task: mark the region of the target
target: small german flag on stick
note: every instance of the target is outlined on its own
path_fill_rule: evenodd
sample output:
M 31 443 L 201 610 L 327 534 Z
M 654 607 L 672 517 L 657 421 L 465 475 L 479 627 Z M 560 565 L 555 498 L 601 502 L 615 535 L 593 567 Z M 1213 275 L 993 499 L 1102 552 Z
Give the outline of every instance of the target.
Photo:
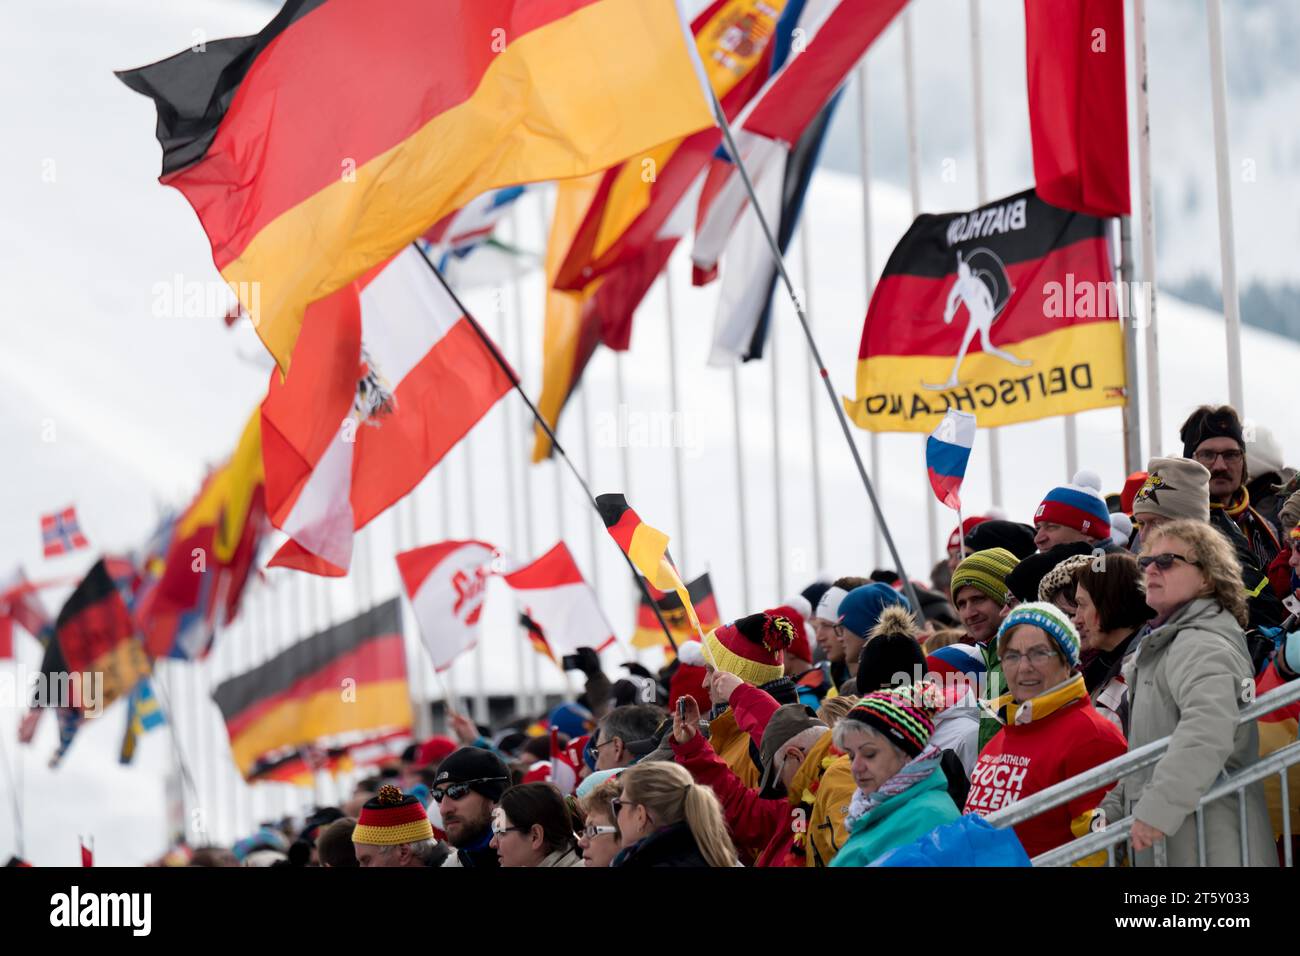
M 667 551 L 669 539 L 664 533 L 644 523 L 628 505 L 623 494 L 604 494 L 596 497 L 597 508 L 608 531 L 636 568 L 652 586 L 662 591 L 674 591 L 678 596 L 694 631 L 703 641 L 703 633 L 688 590 Z M 665 624 L 665 635 L 669 633 Z

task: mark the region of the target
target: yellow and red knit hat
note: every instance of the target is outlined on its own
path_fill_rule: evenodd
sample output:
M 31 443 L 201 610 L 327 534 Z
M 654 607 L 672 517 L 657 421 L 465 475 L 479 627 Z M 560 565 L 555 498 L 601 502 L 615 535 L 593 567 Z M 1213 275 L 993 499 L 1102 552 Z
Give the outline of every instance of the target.
M 784 672 L 783 654 L 795 638 L 794 626 L 787 617 L 766 613 L 753 614 L 713 630 L 705 636 L 705 662 L 720 670 L 734 674 L 749 684 L 759 686 L 781 678 Z
M 432 839 L 434 835 L 429 817 L 419 800 L 413 796 L 404 796 L 396 786 L 384 785 L 379 790 L 376 796 L 364 804 L 352 837 L 354 843 L 379 846 L 392 846 Z

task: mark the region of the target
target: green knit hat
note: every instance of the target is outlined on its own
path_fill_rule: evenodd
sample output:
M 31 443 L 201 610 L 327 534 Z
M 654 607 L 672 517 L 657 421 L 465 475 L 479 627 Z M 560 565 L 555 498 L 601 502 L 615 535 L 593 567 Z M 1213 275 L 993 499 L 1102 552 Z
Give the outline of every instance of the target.
M 974 587 L 1001 605 L 1007 604 L 1008 589 L 1004 579 L 1019 563 L 1015 555 L 1005 548 L 994 548 L 973 553 L 960 563 L 952 574 L 950 594 L 955 603 L 957 592 L 963 587 L 969 586 Z

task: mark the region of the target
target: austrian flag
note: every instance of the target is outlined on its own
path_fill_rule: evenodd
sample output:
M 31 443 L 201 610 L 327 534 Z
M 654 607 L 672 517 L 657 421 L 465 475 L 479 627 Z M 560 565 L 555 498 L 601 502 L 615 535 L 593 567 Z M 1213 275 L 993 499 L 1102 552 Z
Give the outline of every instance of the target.
M 416 248 L 409 247 L 384 266 L 312 306 L 287 378 L 273 370 L 268 395 L 262 406 L 267 509 L 272 522 L 291 537 L 269 563 L 329 576 L 343 576 L 350 566 L 353 533 L 408 493 L 512 386 L 511 379 Z

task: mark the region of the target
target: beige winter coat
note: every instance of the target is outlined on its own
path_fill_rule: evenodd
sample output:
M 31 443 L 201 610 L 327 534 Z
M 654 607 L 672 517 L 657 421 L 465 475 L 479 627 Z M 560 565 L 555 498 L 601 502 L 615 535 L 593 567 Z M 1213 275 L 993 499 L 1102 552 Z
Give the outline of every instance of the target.
M 562 851 L 555 851 L 546 856 L 538 865 L 538 867 L 585 867 L 585 860 L 574 848 Z
M 1169 866 L 1195 866 L 1199 862 L 1195 810 L 1198 801 L 1219 779 L 1258 761 L 1258 736 L 1255 721 L 1236 725 L 1239 708 L 1252 697 L 1254 681 L 1243 633 L 1235 619 L 1212 598 L 1199 598 L 1175 612 L 1166 623 L 1147 634 L 1123 666 L 1130 702 L 1130 751 L 1171 734 L 1170 747 L 1158 762 L 1121 780 L 1101 804 L 1109 822 L 1132 814 L 1167 835 L 1167 861 Z M 1241 866 L 1238 798 L 1231 796 L 1204 808 L 1206 863 L 1212 866 Z M 1278 865 L 1262 787 L 1257 783 L 1245 789 L 1251 865 Z M 1138 865 L 1151 865 L 1152 852 L 1138 853 Z

